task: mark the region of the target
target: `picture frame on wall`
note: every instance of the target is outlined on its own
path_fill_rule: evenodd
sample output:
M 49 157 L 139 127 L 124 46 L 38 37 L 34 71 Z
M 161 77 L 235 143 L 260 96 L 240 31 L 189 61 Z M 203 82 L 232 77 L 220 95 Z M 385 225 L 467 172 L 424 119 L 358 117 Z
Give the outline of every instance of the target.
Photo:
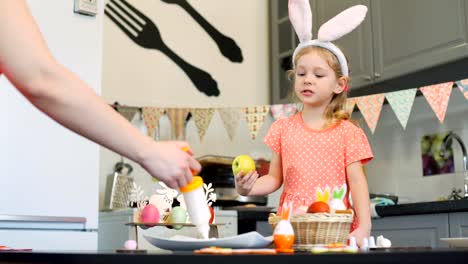
M 444 138 L 451 132 L 445 132 L 443 133 L 437 133 L 425 135 L 422 137 L 420 142 L 422 157 L 422 162 L 423 176 L 432 176 L 441 174 L 445 174 L 454 173 L 455 170 L 454 165 L 453 151 L 452 149 L 451 142 L 446 145 L 444 151 L 442 146 L 444 143 Z

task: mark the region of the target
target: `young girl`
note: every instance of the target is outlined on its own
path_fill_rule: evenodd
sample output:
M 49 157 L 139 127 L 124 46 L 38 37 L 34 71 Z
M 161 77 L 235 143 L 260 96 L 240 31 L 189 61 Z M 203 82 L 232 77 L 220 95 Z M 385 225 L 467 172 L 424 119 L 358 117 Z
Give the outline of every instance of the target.
M 256 171 L 243 175 L 236 175 L 236 188 L 239 194 L 246 196 L 265 195 L 272 193 L 284 184 L 278 208 L 280 214 L 283 205 L 292 201 L 294 208 L 307 207 L 315 201 L 334 202 L 338 199 L 346 208 L 350 208 L 349 194 L 350 192 L 356 217 L 351 229 L 350 235 L 355 237 L 360 246 L 364 237 L 369 237 L 371 228 L 370 205 L 367 181 L 362 166 L 374 157 L 364 131 L 349 121 L 350 115 L 345 109 L 349 78 L 347 62 L 343 53 L 329 41 L 321 41 L 319 32 L 319 40 L 303 40 L 294 53 L 293 58 L 293 73 L 294 92 L 303 105 L 303 109 L 293 116 L 275 121 L 263 141 L 273 150 L 268 174 L 260 177 Z M 295 24 L 294 1 L 290 1 L 290 17 L 301 40 L 300 25 Z M 308 0 L 301 1 L 301 8 L 307 7 Z M 357 16 L 353 10 L 353 17 Z M 356 7 L 362 9 L 361 5 Z

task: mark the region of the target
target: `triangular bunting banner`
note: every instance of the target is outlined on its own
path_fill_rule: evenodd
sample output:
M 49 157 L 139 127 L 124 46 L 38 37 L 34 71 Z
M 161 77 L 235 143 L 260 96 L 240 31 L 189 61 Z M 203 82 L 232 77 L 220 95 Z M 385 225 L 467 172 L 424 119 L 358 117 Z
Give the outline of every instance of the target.
M 185 108 L 170 108 L 165 110 L 170 120 L 173 139 L 178 140 L 186 139 L 185 138 L 185 134 L 186 120 L 189 113 L 189 110 Z
M 378 94 L 374 95 L 359 97 L 357 99 L 357 105 L 360 110 L 372 133 L 374 133 L 380 116 L 383 103 L 385 98 L 385 94 Z
M 239 123 L 240 117 L 241 119 L 242 114 L 241 110 L 238 108 L 219 108 L 218 111 L 223 122 L 226 130 L 231 141 L 235 136 L 235 134 Z
M 249 127 L 250 134 L 252 139 L 255 140 L 256 137 L 260 129 L 263 124 L 270 109 L 270 106 L 264 105 L 266 106 L 261 106 L 245 107 L 244 110 L 245 115 L 248 127 Z
M 384 95 L 395 113 L 403 128 L 406 129 L 407 124 L 410 114 L 415 98 L 417 91 L 417 88 L 393 92 L 387 93 Z
M 130 122 L 131 122 L 135 115 L 140 109 L 141 108 L 135 107 L 117 106 L 117 111 L 126 119 Z
M 154 138 L 155 133 L 155 129 L 157 128 L 159 124 L 159 120 L 163 112 L 163 109 L 154 107 L 143 107 L 142 111 L 143 119 L 147 128 L 147 134 L 152 138 Z
M 283 118 L 287 118 L 293 115 L 297 112 L 297 105 L 295 104 L 278 104 L 276 105 L 272 105 L 270 108 L 272 115 L 275 120 Z
M 191 112 L 193 116 L 195 124 L 197 128 L 200 137 L 200 141 L 202 141 L 211 121 L 215 110 L 213 109 L 192 109 Z
M 468 100 L 468 79 L 463 79 L 465 80 L 457 81 L 456 83 L 459 89 L 467 100 Z
M 345 105 L 345 111 L 347 111 L 350 115 L 351 116 L 354 110 L 355 106 L 357 102 L 357 98 L 348 98 Z
M 453 82 L 449 82 L 445 83 L 428 86 L 422 87 L 420 89 L 423 94 L 433 110 L 440 122 L 443 123 L 448 105 L 449 100 L 452 90 L 453 86 Z

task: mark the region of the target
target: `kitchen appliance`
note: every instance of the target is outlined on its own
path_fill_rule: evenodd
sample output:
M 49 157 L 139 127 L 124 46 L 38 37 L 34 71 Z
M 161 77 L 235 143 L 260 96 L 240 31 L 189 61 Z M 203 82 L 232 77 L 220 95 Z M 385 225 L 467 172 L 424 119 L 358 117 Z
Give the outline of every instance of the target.
M 132 189 L 134 181 L 133 177 L 129 175 L 133 169 L 130 164 L 126 163 L 123 160 L 115 164 L 113 174 L 108 175 L 106 185 L 105 205 L 104 205 L 106 209 L 116 209 L 125 208 L 129 206 L 128 199 Z
M 266 205 L 267 201 L 267 196 L 242 196 L 238 194 L 235 188 L 235 179 L 232 170 L 232 163 L 235 157 L 222 156 L 210 155 L 206 155 L 196 159 L 201 164 L 202 168 L 199 174 L 203 179 L 206 184 L 212 183 L 214 189 L 216 194 L 216 201 L 214 205 L 219 206 L 232 206 L 249 204 L 262 205 Z M 256 169 L 259 170 L 259 165 Z M 258 161 L 256 161 L 257 165 L 258 165 Z

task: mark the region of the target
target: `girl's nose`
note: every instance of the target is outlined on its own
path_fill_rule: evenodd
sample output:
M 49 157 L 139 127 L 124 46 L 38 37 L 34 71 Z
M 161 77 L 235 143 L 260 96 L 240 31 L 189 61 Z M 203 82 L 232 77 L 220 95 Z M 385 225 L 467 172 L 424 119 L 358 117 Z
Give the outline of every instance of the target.
M 310 74 L 306 74 L 308 75 L 305 75 L 304 82 L 306 84 L 311 84 L 313 82 L 313 78 Z

